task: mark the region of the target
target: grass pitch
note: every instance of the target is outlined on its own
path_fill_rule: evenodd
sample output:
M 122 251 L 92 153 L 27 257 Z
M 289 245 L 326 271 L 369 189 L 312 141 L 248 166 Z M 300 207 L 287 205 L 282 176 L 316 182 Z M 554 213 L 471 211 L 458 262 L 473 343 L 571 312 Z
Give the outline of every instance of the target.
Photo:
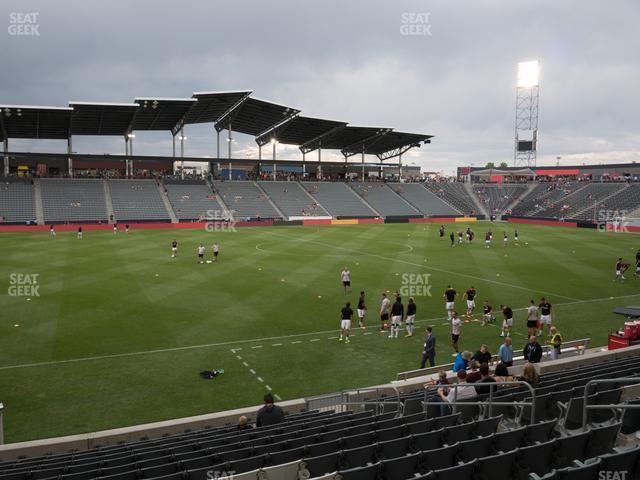
M 513 225 L 493 224 L 494 246 L 486 250 L 483 239 L 488 223 L 471 224 L 477 235 L 474 244 L 450 247 L 448 239 L 439 241 L 436 225 L 406 224 L 364 226 L 243 228 L 233 232 L 208 233 L 202 230 L 141 230 L 129 232 L 86 231 L 82 241 L 72 232 L 21 234 L 0 235 L 3 256 L 0 273 L 5 288 L 0 300 L 0 400 L 5 404 L 5 440 L 11 442 L 104 429 L 259 404 L 268 387 L 283 400 L 388 382 L 397 372 L 419 367 L 424 327 L 432 324 L 438 341 L 437 363 L 450 363 L 449 327 L 445 323 L 443 289 L 450 283 L 459 292 L 458 311 L 464 313 L 463 292 L 473 284 L 478 291 L 478 314 L 483 300 L 511 305 L 515 311 L 514 346 L 518 350 L 525 342 L 526 328 L 523 309 L 530 300 L 546 296 L 554 306 L 555 320 L 566 340 L 590 336 L 596 345 L 606 345 L 606 333 L 622 325 L 623 319 L 610 313 L 615 306 L 640 304 L 639 281 L 630 270 L 625 284 L 613 283 L 614 264 L 619 255 L 630 261 L 640 245 L 636 236 L 557 227 L 519 226 L 520 245 L 513 244 Z M 419 286 L 415 274 L 427 274 L 431 295 L 415 296 L 418 308 L 416 336 L 392 340 L 379 333 L 380 292 L 400 290 L 405 279 Z M 354 328 L 350 345 L 338 344 L 339 310 L 348 299 L 355 306 L 359 290 L 367 291 L 367 331 Z M 472 322 L 464 324 L 460 347 L 474 350 L 483 342 L 495 353 L 500 342 L 499 329 Z M 38 295 L 9 295 L 12 282 L 26 283 L 11 274 L 37 274 Z M 221 244 L 220 262 L 213 264 L 196 264 L 196 246 L 204 241 L 209 259 L 214 239 Z M 352 271 L 353 292 L 345 296 L 339 276 L 345 265 Z M 226 373 L 211 381 L 200 380 L 199 371 L 223 367 Z M 179 258 L 171 259 L 170 244 L 174 238 L 179 242 Z M 502 245 L 502 230 L 510 233 L 508 246 Z M 467 225 L 450 223 L 446 228 L 464 229 Z

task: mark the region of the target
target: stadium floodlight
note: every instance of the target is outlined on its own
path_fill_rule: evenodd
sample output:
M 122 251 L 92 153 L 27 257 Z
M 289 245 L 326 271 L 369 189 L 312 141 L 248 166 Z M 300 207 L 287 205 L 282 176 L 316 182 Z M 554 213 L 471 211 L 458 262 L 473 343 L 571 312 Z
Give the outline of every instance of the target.
M 184 136 L 179 136 L 178 139 L 182 141 L 188 140 L 186 139 L 189 137 Z
M 135 138 L 135 134 L 131 133 L 130 133 L 126 136 L 131 139 Z
M 274 145 L 278 143 L 277 139 L 274 137 L 272 137 L 271 140 L 271 144 Z
M 529 88 L 533 87 L 538 86 L 539 82 L 539 63 L 536 59 L 535 61 L 531 61 L 523 62 L 518 63 L 518 82 L 517 86 L 523 88 Z

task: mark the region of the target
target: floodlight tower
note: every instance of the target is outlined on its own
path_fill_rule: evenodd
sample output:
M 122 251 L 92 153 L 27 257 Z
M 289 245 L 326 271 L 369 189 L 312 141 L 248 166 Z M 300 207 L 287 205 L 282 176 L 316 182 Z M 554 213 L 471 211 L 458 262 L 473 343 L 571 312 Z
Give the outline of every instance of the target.
M 537 153 L 538 131 L 539 76 L 539 61 L 519 62 L 518 67 L 518 76 L 516 102 L 515 133 L 514 162 L 515 167 L 532 167 L 536 165 Z

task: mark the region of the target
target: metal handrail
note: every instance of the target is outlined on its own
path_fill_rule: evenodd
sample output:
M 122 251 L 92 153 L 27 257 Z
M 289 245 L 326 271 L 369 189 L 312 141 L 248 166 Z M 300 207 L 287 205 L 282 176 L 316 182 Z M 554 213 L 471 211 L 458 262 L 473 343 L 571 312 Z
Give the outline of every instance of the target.
M 457 412 L 457 405 L 477 405 L 479 406 L 489 404 L 489 416 L 491 416 L 492 410 L 492 405 L 507 406 L 513 406 L 515 402 L 493 402 L 493 391 L 503 385 L 523 385 L 527 387 L 531 393 L 531 402 L 518 402 L 519 405 L 531 405 L 531 424 L 535 423 L 535 410 L 536 400 L 535 389 L 528 382 L 524 381 L 513 380 L 513 381 L 496 382 L 477 384 L 479 383 L 471 383 L 443 385 L 434 385 L 433 387 L 441 388 L 445 387 L 449 388 L 453 388 L 457 391 L 459 387 L 475 388 L 476 385 L 481 385 L 484 387 L 489 387 L 489 397 L 484 401 L 470 402 L 472 401 L 465 401 L 447 402 L 448 405 L 453 405 L 453 413 Z M 443 402 L 431 402 L 427 401 L 428 388 L 426 387 L 423 405 L 443 405 Z
M 588 405 L 588 390 L 590 386 L 600 383 L 603 384 L 615 384 L 619 383 L 636 384 L 640 384 L 640 377 L 619 377 L 621 378 L 601 379 L 596 379 L 590 380 L 585 384 L 583 402 L 583 413 L 582 417 L 583 421 L 582 426 L 583 431 L 586 431 L 588 422 L 587 413 L 588 410 L 604 409 L 640 409 L 640 404 L 636 405 L 632 404 L 619 404 L 597 405 Z

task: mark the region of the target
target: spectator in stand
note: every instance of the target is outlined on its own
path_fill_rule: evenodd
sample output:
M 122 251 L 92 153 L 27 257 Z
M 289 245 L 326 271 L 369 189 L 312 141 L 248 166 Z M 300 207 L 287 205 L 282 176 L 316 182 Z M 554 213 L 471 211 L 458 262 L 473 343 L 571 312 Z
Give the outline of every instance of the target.
M 491 362 L 492 356 L 488 349 L 488 347 L 486 344 L 482 344 L 479 350 L 474 354 L 473 359 L 477 361 L 480 365 L 484 363 L 490 364 L 489 363 Z
M 256 421 L 256 426 L 259 427 L 274 425 L 282 423 L 284 420 L 284 412 L 281 407 L 274 404 L 274 397 L 269 393 L 264 396 L 264 406 L 258 411 Z
M 476 390 L 471 385 L 467 385 L 466 379 L 467 375 L 465 370 L 459 370 L 457 373 L 458 383 L 459 387 L 455 388 L 451 388 L 446 396 L 444 392 L 444 387 L 440 387 L 437 392 L 440 399 L 443 404 L 441 407 L 441 415 L 446 415 L 450 408 L 451 404 L 458 401 L 471 400 L 476 398 L 477 396 Z
M 443 370 L 438 371 L 438 377 L 437 379 L 433 379 L 425 383 L 424 388 L 428 389 L 433 386 L 442 386 L 449 385 L 450 383 L 447 377 L 447 373 Z
M 511 376 L 506 365 L 500 361 L 496 366 L 494 373 L 494 379 L 498 382 L 509 381 L 513 380 L 513 376 Z
M 530 385 L 535 386 L 539 384 L 540 378 L 536 370 L 535 366 L 531 363 L 526 363 L 523 368 L 522 375 L 515 377 L 519 380 L 528 382 Z
M 487 363 L 481 363 L 479 370 L 481 377 L 481 379 L 476 382 L 475 388 L 478 395 L 488 395 L 490 392 L 490 386 L 481 386 L 478 384 L 489 383 L 496 383 L 496 380 L 490 376 L 489 371 L 489 367 Z M 493 393 L 497 390 L 494 388 Z
M 550 340 L 549 342 L 551 346 L 551 356 L 552 360 L 556 360 L 559 358 L 561 351 L 561 345 L 563 340 L 561 335 L 555 326 L 550 327 Z
M 244 415 L 239 417 L 238 422 L 237 429 L 240 430 L 246 430 L 251 429 L 251 425 L 248 422 L 248 418 Z
M 542 348 L 538 342 L 536 336 L 532 335 L 528 344 L 524 347 L 523 351 L 523 355 L 525 360 L 531 363 L 539 363 L 542 358 Z
M 512 341 L 511 337 L 505 337 L 504 342 L 500 347 L 498 353 L 499 358 L 500 356 L 500 362 L 506 367 L 511 367 L 513 364 L 513 352 Z
M 462 352 L 457 354 L 455 359 L 453 368 L 453 372 L 456 373 L 460 370 L 466 370 L 468 366 L 469 361 L 471 360 L 472 356 L 471 352 L 467 351 Z
M 471 370 L 467 372 L 467 377 L 466 379 L 467 383 L 474 383 L 479 380 L 480 380 L 481 376 L 481 375 L 478 369 L 479 365 L 477 361 L 472 359 L 469 363 L 469 370 Z

